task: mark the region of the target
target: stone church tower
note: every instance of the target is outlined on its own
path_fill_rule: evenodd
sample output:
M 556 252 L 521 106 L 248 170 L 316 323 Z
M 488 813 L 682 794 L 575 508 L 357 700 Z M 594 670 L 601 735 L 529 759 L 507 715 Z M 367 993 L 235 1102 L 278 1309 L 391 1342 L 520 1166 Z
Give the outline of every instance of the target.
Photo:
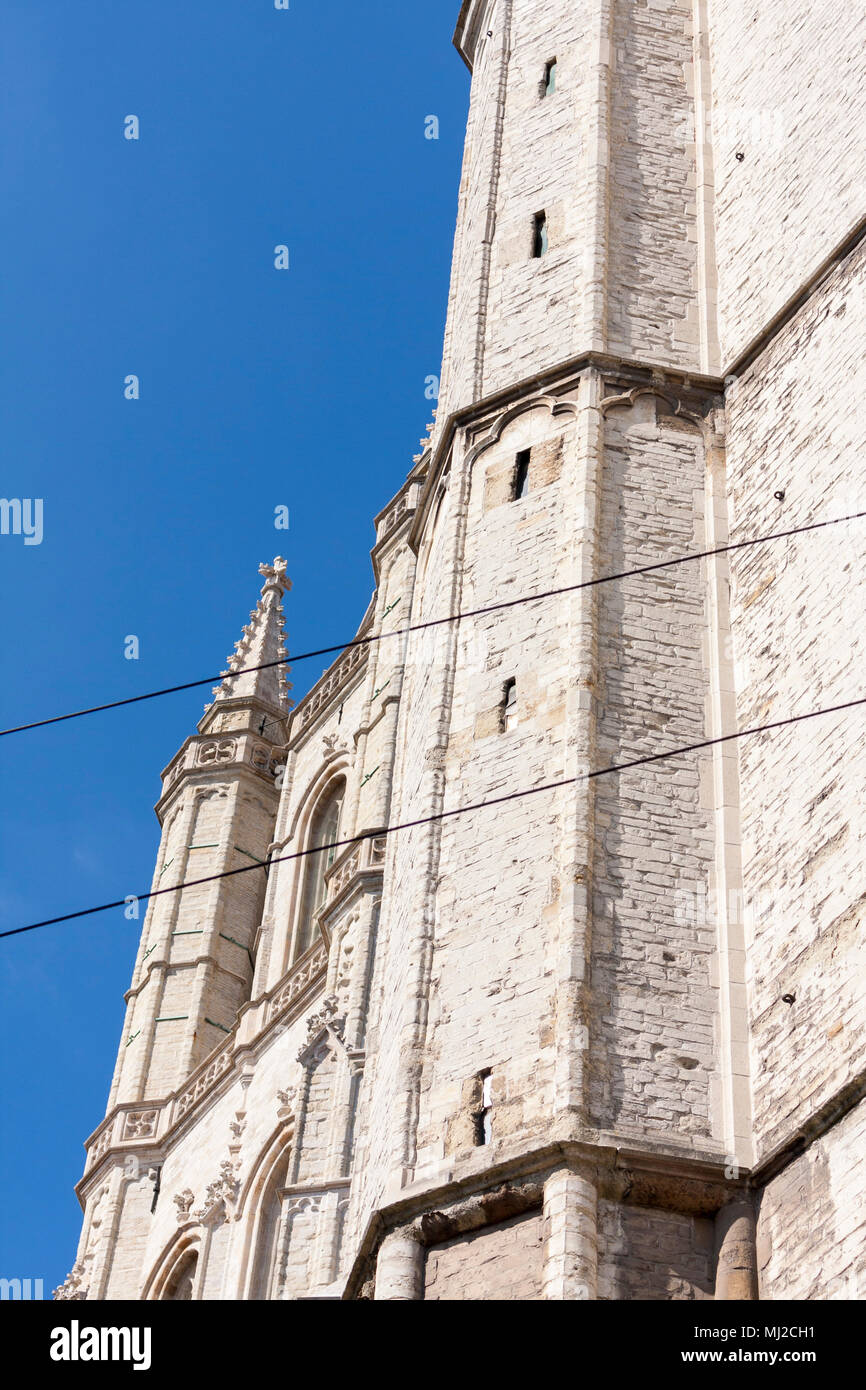
M 285 562 L 263 567 L 263 594 L 212 705 L 163 776 L 155 886 L 193 885 L 150 901 L 107 1115 L 88 1142 L 79 1259 L 59 1296 L 95 1299 L 823 1299 L 864 1296 L 864 746 L 861 708 L 783 722 L 863 697 L 863 521 L 682 559 L 866 510 L 858 416 L 864 396 L 864 123 L 853 98 L 866 44 L 862 6 L 832 26 L 810 0 L 464 0 L 455 41 L 473 76 L 438 413 L 411 473 L 375 522 L 375 593 L 353 643 L 293 710 L 275 669 L 234 674 L 281 658 Z

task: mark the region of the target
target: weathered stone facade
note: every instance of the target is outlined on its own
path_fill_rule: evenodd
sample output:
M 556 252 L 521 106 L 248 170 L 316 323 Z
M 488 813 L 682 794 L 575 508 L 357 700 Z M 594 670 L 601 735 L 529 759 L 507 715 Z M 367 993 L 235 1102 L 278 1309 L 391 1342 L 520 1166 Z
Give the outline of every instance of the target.
M 465 0 L 456 37 L 473 79 L 438 417 L 405 484 L 376 520 L 375 593 L 355 641 L 293 711 L 279 679 L 285 565 L 265 566 L 262 599 L 202 724 L 164 773 L 156 889 L 253 865 L 251 870 L 153 898 L 144 928 L 107 1116 L 88 1143 L 79 1259 L 60 1296 L 115 1299 L 831 1299 L 866 1293 L 864 1158 L 863 714 L 857 707 L 733 740 L 726 736 L 863 697 L 863 520 L 718 553 L 720 548 L 865 511 L 857 432 L 863 416 L 864 129 L 852 75 L 866 52 L 866 11 L 831 31 L 804 0 L 782 6 L 718 0 Z

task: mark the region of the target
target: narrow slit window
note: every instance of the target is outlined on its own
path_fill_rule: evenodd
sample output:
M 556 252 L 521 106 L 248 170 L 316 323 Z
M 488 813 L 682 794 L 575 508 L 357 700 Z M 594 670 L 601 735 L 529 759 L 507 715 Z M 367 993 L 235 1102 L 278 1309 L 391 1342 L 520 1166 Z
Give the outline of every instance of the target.
M 481 1091 L 480 1100 L 480 1106 L 475 1112 L 474 1117 L 476 1146 L 484 1146 L 492 1143 L 492 1088 L 493 1082 L 492 1073 L 488 1070 L 479 1074 L 478 1079 Z
M 517 453 L 513 483 L 512 500 L 518 500 L 527 496 L 529 489 L 529 478 L 531 455 L 531 450 L 527 449 Z
M 506 731 L 516 722 L 517 712 L 517 694 L 516 679 L 512 678 L 504 686 L 500 715 L 500 723 L 501 731 Z
M 557 61 L 555 57 L 546 63 L 542 87 L 542 96 L 551 96 L 556 90 L 557 66 Z
M 537 259 L 547 254 L 549 243 L 547 218 L 545 212 L 541 211 L 535 215 L 533 226 L 533 257 Z

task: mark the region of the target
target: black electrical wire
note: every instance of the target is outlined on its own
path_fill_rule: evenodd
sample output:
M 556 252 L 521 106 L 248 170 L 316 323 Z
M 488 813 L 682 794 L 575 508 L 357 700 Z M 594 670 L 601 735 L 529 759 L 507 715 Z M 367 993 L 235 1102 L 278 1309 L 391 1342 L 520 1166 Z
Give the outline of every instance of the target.
M 548 791 L 552 791 L 607 775 L 620 772 L 802 722 L 811 719 L 845 711 L 866 704 L 866 696 L 828 708 L 809 712 L 729 734 L 634 759 L 557 781 L 522 790 L 377 830 L 365 832 L 334 844 L 331 849 L 340 849 L 390 834 L 439 822 Z M 202 878 L 128 897 L 21 927 L 0 932 L 0 939 L 19 935 L 46 927 L 126 906 L 132 900 L 139 902 L 242 874 L 255 871 L 322 852 L 321 848 L 303 850 L 269 860 L 267 864 L 246 865 Z
M 284 659 L 192 681 L 0 730 L 0 738 L 193 689 L 276 667 L 290 666 L 309 659 L 336 654 L 384 640 L 482 616 L 524 604 L 560 596 L 612 582 L 669 568 L 677 565 L 714 557 L 756 545 L 793 537 L 866 517 L 866 511 L 817 523 L 781 532 L 731 543 L 708 551 L 693 553 L 531 595 L 524 595 L 483 607 L 438 618 L 320 649 L 296 654 L 288 654 Z

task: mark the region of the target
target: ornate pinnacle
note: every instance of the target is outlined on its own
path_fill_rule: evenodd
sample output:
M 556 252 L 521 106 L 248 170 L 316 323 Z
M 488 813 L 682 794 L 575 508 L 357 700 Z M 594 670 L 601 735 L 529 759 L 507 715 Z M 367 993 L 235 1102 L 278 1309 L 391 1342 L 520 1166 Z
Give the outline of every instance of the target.
M 292 586 L 287 576 L 287 562 L 284 558 L 277 556 L 272 565 L 262 564 L 259 568 L 259 572 L 265 580 L 262 592 L 264 593 L 275 587 L 279 589 L 281 593 L 290 591 Z

